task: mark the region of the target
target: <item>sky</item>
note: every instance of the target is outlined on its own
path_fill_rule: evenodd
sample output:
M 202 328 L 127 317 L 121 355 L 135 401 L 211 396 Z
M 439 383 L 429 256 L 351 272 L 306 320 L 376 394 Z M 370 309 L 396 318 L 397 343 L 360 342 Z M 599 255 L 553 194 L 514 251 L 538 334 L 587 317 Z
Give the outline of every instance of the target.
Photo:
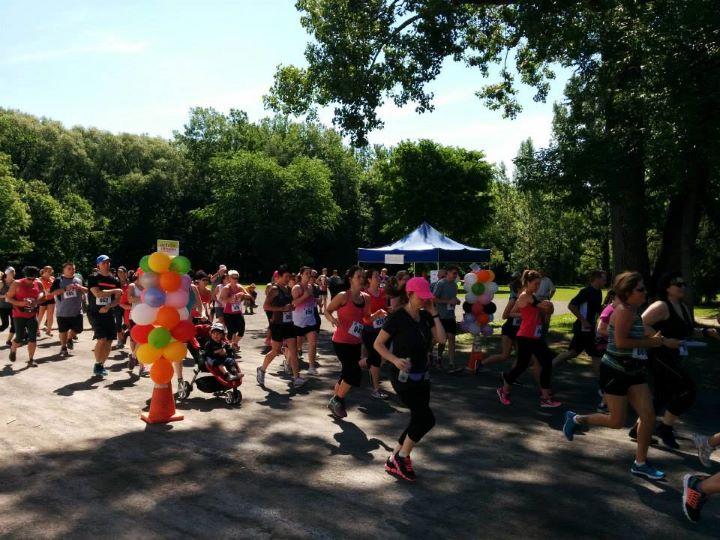
M 88 1 L 0 0 L 0 106 L 60 121 L 67 126 L 91 126 L 114 132 L 142 133 L 170 138 L 174 130 L 182 130 L 191 107 L 212 107 L 224 113 L 231 108 L 245 110 L 253 121 L 272 114 L 263 109 L 262 98 L 272 85 L 274 72 L 279 64 L 304 65 L 304 48 L 310 37 L 301 26 L 292 0 L 129 0 L 110 2 Z M 520 97 L 525 110 L 516 120 L 503 119 L 499 111 L 489 111 L 473 93 L 489 81 L 463 65 L 448 61 L 440 77 L 428 87 L 435 93 L 435 111 L 420 115 L 410 106 L 401 109 L 389 104 L 380 109 L 385 128 L 370 134 L 370 142 L 391 146 L 403 140 L 429 138 L 443 144 L 484 151 L 491 163 L 505 162 L 509 169 L 521 142 L 531 136 L 538 148 L 549 144 L 553 102 L 561 100 L 567 72 L 560 72 L 546 104 L 532 102 L 532 89 L 524 88 Z M 320 118 L 330 126 L 331 111 L 322 111 Z

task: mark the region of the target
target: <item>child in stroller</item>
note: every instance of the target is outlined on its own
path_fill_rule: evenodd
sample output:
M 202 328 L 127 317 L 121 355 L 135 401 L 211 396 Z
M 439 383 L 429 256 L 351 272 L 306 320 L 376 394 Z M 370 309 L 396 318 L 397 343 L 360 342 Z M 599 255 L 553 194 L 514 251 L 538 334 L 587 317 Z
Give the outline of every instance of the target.
M 216 368 L 227 381 L 235 381 L 243 378 L 239 366 L 235 358 L 235 353 L 230 344 L 225 341 L 225 327 L 220 323 L 214 323 L 210 330 L 210 338 L 206 343 L 204 349 L 206 362 L 211 366 Z

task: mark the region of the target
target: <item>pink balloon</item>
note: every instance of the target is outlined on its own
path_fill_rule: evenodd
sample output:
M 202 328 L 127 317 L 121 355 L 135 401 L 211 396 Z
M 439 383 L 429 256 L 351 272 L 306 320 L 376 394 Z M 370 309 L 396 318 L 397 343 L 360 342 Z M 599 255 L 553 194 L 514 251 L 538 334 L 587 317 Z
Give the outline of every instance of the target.
M 188 304 L 189 300 L 189 296 L 188 291 L 181 289 L 171 292 L 166 294 L 165 305 L 176 308 L 184 308 Z
M 488 293 L 484 293 L 484 294 L 480 296 L 478 300 L 480 304 L 485 305 L 489 304 L 492 300 L 493 299 L 493 295 Z

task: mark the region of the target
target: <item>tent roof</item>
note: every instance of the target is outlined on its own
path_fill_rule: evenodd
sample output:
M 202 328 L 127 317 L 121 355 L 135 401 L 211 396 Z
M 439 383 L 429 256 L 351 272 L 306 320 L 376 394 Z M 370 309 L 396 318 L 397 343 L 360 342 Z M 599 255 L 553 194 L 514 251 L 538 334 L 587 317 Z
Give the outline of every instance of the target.
M 444 235 L 424 221 L 418 228 L 394 243 L 376 248 L 358 248 L 358 261 L 363 262 L 382 262 L 386 264 L 404 264 L 408 262 L 488 262 L 490 257 L 490 250 L 471 247 L 452 240 Z

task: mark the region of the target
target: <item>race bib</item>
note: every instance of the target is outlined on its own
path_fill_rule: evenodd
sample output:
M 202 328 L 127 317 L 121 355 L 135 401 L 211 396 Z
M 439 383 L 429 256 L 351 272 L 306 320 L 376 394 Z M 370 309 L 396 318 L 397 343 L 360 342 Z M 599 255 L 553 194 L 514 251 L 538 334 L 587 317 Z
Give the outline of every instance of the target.
M 304 314 L 307 318 L 308 317 L 314 316 L 314 309 L 310 307 L 307 307 L 306 309 L 305 307 Z
M 387 317 L 380 317 L 373 321 L 373 328 L 377 329 L 381 329 L 386 321 Z
M 520 327 L 521 326 L 522 320 L 519 318 L 514 318 L 512 324 L 512 326 L 516 327 Z
M 683 341 L 678 348 L 679 354 L 682 357 L 687 357 L 688 355 L 688 349 L 685 343 Z
M 33 313 L 37 311 L 39 309 L 36 307 L 28 307 L 30 306 L 22 308 L 22 311 L 26 313 Z
M 353 321 L 351 325 L 349 330 L 349 334 L 359 339 L 362 335 L 363 325 L 357 321 Z
M 77 291 L 78 290 L 68 290 L 63 293 L 63 298 L 75 298 L 78 296 Z
M 99 306 L 108 306 L 110 305 L 112 301 L 112 297 L 111 296 L 108 296 L 104 297 L 100 297 L 96 298 L 96 305 Z
M 541 338 L 543 334 L 543 325 L 537 325 L 534 334 L 535 338 Z
M 237 303 L 233 303 L 232 305 L 231 303 L 231 312 L 233 313 L 237 313 L 242 311 L 242 308 L 241 304 Z
M 634 348 L 633 350 L 632 357 L 636 359 L 643 360 L 648 360 L 647 349 L 643 348 Z
M 282 321 L 284 323 L 292 323 L 293 321 L 292 316 L 292 312 L 283 312 Z

